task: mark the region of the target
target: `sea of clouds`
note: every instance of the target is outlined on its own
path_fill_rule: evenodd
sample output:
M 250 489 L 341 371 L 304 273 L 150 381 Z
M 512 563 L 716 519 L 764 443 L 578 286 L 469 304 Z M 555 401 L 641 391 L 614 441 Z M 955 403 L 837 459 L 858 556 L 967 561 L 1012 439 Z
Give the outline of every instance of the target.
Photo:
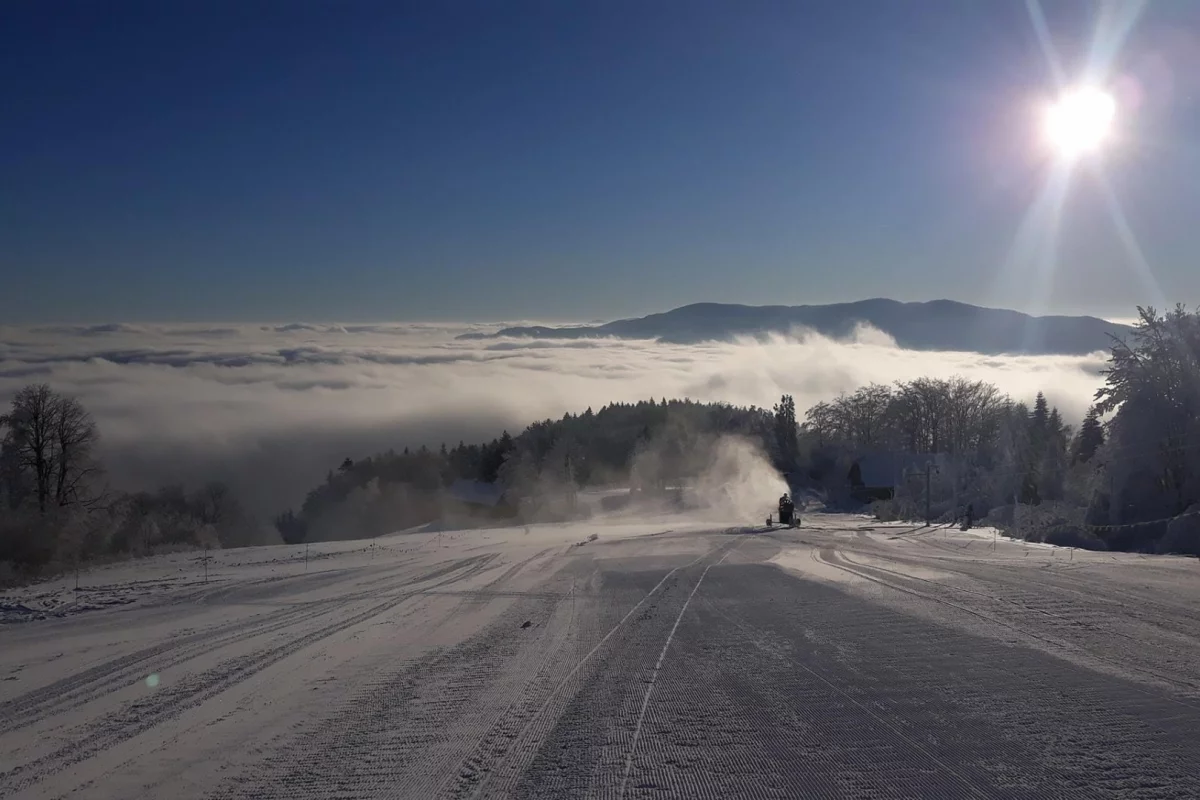
M 800 410 L 873 381 L 886 383 L 923 376 L 961 376 L 993 382 L 1015 398 L 1029 400 L 1041 389 L 1072 421 L 1080 418 L 1103 379 L 1104 356 L 987 356 L 971 353 L 900 350 L 886 334 L 864 327 L 848 340 L 837 341 L 802 331 L 766 339 L 686 345 L 624 340 L 457 339 L 458 334 L 488 332 L 502 326 L 426 324 L 323 325 L 115 325 L 0 328 L 0 403 L 6 405 L 21 385 L 44 382 L 83 401 L 101 426 L 103 457 L 115 487 L 137 488 L 218 478 L 231 482 L 254 509 L 267 514 L 293 504 L 345 456 L 356 458 L 390 449 L 488 440 L 506 429 L 515 434 L 530 422 L 613 402 L 666 396 L 770 407 L 784 393 L 793 394 Z

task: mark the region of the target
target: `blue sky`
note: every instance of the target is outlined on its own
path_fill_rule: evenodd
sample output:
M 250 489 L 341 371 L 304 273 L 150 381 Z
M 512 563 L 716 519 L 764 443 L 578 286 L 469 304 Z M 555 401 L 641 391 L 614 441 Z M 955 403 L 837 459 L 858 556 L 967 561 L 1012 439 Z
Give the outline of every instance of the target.
M 1200 302 L 1200 127 L 1200 6 L 1152 3 L 1120 46 L 1109 76 L 1123 87 L 1121 146 L 1073 175 L 1053 250 L 1031 216 L 1052 168 L 1038 141 L 1036 105 L 1054 93 L 1054 81 L 1025 5 L 1014 1 L 865 2 L 391 2 L 292 0 L 70 3 L 6 3 L 0 15 L 0 241 L 0 315 L 5 321 L 591 319 L 647 313 L 697 301 L 801 304 L 888 296 L 903 300 L 952 299 L 1030 311 L 1132 316 L 1134 303 Z M 1095 2 L 1045 2 L 1048 29 L 1068 75 L 1079 74 L 1103 16 Z

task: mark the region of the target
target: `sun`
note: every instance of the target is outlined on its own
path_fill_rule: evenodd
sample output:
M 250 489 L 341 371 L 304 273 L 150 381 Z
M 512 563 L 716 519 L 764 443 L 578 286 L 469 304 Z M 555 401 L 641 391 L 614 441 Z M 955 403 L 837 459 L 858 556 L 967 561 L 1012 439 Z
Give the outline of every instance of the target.
M 1061 156 L 1071 159 L 1099 151 L 1110 137 L 1116 112 L 1116 102 L 1111 94 L 1095 87 L 1081 87 L 1067 92 L 1046 109 L 1044 120 L 1044 132 L 1049 142 Z

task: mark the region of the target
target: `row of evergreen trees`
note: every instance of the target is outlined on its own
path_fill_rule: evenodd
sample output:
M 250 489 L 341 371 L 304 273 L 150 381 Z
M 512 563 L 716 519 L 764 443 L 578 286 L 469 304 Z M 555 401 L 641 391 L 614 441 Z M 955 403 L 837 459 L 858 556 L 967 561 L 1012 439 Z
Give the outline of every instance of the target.
M 298 513 L 290 510 L 276 518 L 276 527 L 288 542 L 374 535 L 426 522 L 442 514 L 445 490 L 460 479 L 500 484 L 517 492 L 632 483 L 658 489 L 694 475 L 699 464 L 690 456 L 715 436 L 732 435 L 751 440 L 794 484 L 821 490 L 835 502 L 851 501 L 850 466 L 858 456 L 883 451 L 961 454 L 968 469 L 958 475 L 939 477 L 939 495 L 950 496 L 945 482 L 957 479 L 961 496 L 985 514 L 990 506 L 1015 501 L 1028 504 L 1062 500 L 1066 492 L 1068 466 L 1088 462 L 1104 439 L 1095 410 L 1091 411 L 1076 436 L 1040 393 L 1031 409 L 1000 394 L 992 385 L 955 380 L 923 380 L 894 387 L 870 386 L 809 410 L 804 424 L 798 423 L 794 398 L 785 394 L 772 410 L 664 399 L 614 405 L 534 423 L 515 437 L 506 432 L 491 442 L 387 452 L 356 461 L 348 459 L 307 495 Z M 911 393 L 917 391 L 944 419 L 913 413 Z
M 290 510 L 276 518 L 276 526 L 287 542 L 373 535 L 427 522 L 441 514 L 447 488 L 460 479 L 500 484 L 516 492 L 628 483 L 634 463 L 647 463 L 639 455 L 653 452 L 654 474 L 640 477 L 659 486 L 686 478 L 696 467 L 689 455 L 699 441 L 715 435 L 737 435 L 767 445 L 775 417 L 769 410 L 664 398 L 630 403 L 615 403 L 578 414 L 567 413 L 560 419 L 534 422 L 516 437 L 506 432 L 490 442 L 386 452 L 356 461 L 348 459 L 327 475 L 325 482 L 308 493 L 298 513 Z
M 425 522 L 439 515 L 444 488 L 462 478 L 519 488 L 533 485 L 578 487 L 647 479 L 634 468 L 643 453 L 653 452 L 654 473 L 648 480 L 661 484 L 684 478 L 697 467 L 689 453 L 712 436 L 735 435 L 754 441 L 793 483 L 823 490 L 834 502 L 850 500 L 849 467 L 862 455 L 874 452 L 945 455 L 950 468 L 939 474 L 932 487 L 939 515 L 959 516 L 969 504 L 978 517 L 1003 508 L 1011 522 L 1014 506 L 1067 508 L 1066 518 L 1090 530 L 1103 525 L 1108 546 L 1145 549 L 1167 534 L 1165 518 L 1178 516 L 1200 501 L 1200 316 L 1178 307 L 1166 316 L 1144 308 L 1129 342 L 1115 340 L 1104 387 L 1076 430 L 1040 392 L 1031 406 L 1008 397 L 992 384 L 960 378 L 902 381 L 890 386 L 873 384 L 809 409 L 800 423 L 793 397 L 785 395 L 773 409 L 663 399 L 617 404 L 535 423 L 515 437 L 507 433 L 485 444 L 387 452 L 358 462 L 348 461 L 309 494 L 299 512 L 287 511 L 275 523 L 288 541 L 370 535 Z M 901 513 L 913 516 L 923 510 L 922 483 L 900 488 Z
M 657 488 L 695 475 L 712 437 L 731 435 L 753 441 L 794 484 L 820 489 L 833 501 L 850 499 L 850 466 L 863 454 L 878 451 L 944 455 L 953 468 L 939 474 L 927 498 L 923 482 L 903 485 L 891 513 L 915 516 L 936 500 L 938 515 L 958 515 L 969 503 L 979 517 L 996 510 L 1021 529 L 1013 508 L 1056 509 L 1057 516 L 1098 535 L 1109 548 L 1200 552 L 1200 531 L 1187 526 L 1200 518 L 1200 315 L 1179 307 L 1163 316 L 1144 308 L 1129 341 L 1115 341 L 1097 402 L 1074 431 L 1040 394 L 1031 407 L 1007 397 L 990 384 L 962 379 L 922 379 L 885 386 L 874 384 L 808 409 L 801 424 L 793 398 L 785 395 L 773 409 L 664 399 L 615 404 L 532 424 L 515 437 L 505 432 L 491 442 L 387 452 L 355 462 L 348 459 L 307 496 L 301 508 L 279 515 L 274 526 L 289 542 L 362 537 L 428 522 L 442 514 L 446 488 L 459 478 L 501 484 L 517 493 L 570 491 L 577 487 L 634 482 Z M 188 493 L 181 487 L 129 494 L 105 491 L 92 450 L 99 433 L 84 407 L 41 384 L 19 391 L 0 424 L 0 561 L 30 564 L 151 551 L 161 547 L 208 545 L 234 546 L 270 540 L 224 485 L 213 483 Z

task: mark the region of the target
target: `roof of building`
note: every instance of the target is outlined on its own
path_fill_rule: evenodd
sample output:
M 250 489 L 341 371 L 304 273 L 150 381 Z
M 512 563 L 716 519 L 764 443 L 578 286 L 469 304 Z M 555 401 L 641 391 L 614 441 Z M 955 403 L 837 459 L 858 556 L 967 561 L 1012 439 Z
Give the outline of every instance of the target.
M 938 468 L 946 467 L 950 462 L 949 454 L 920 454 L 890 451 L 884 451 L 865 454 L 856 459 L 864 486 L 874 488 L 895 486 L 903 482 L 906 474 L 924 471 L 927 463 L 931 462 Z
M 449 493 L 454 499 L 467 504 L 494 507 L 504 499 L 505 491 L 504 487 L 491 483 L 461 479 L 450 486 Z

